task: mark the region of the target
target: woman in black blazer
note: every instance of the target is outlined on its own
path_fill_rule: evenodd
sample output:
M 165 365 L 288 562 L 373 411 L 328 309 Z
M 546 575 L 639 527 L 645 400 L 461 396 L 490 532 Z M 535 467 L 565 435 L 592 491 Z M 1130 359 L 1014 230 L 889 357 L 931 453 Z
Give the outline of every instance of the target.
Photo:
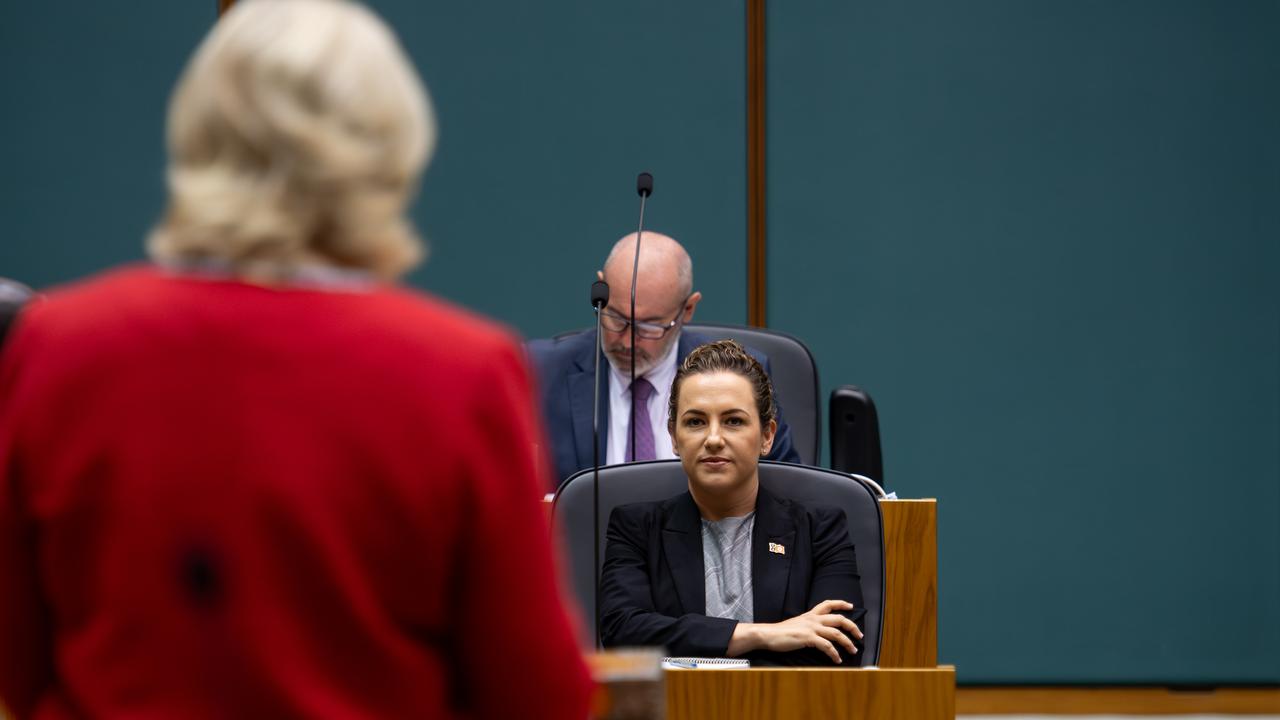
M 600 595 L 600 630 L 604 646 L 664 646 L 671 656 L 746 657 L 755 665 L 857 665 L 862 633 L 857 624 L 864 615 L 855 555 L 842 510 L 806 506 L 771 495 L 759 485 L 758 459 L 769 452 L 777 425 L 771 383 L 759 364 L 736 342 L 725 340 L 698 347 L 682 362 L 673 381 L 668 421 L 675 450 L 689 478 L 689 491 L 664 501 L 620 506 L 610 516 Z

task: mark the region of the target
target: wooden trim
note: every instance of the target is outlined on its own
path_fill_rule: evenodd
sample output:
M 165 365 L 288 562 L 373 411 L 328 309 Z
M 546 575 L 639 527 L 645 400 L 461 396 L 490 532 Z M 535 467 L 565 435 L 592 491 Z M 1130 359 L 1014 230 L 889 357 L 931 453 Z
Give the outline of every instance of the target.
M 218 11 L 219 17 L 233 6 L 236 0 L 218 0 Z
M 1013 715 L 1036 714 L 1069 715 L 1135 715 L 1224 714 L 1255 715 L 1280 714 L 1280 687 L 1234 688 L 1214 688 L 1202 690 L 1185 690 L 1160 687 L 959 687 L 956 696 L 956 710 L 959 715 Z
M 765 73 L 765 0 L 747 0 L 746 15 L 746 76 L 747 81 L 746 96 L 747 214 L 747 288 L 748 324 L 757 327 L 767 327 L 766 306 L 765 168 Z
M 666 716 L 668 720 L 801 720 L 848 718 L 874 718 L 878 720 L 952 720 L 955 716 L 955 669 L 948 666 L 930 669 L 890 669 L 774 668 L 674 670 L 665 671 Z

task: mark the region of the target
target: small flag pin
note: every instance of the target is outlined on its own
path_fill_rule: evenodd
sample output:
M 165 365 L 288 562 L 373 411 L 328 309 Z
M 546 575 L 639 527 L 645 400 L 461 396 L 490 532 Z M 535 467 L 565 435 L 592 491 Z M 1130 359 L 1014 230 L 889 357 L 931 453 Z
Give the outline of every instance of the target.
M 784 546 L 778 543 L 770 542 L 768 546 L 769 552 L 781 555 L 786 555 L 786 550 Z

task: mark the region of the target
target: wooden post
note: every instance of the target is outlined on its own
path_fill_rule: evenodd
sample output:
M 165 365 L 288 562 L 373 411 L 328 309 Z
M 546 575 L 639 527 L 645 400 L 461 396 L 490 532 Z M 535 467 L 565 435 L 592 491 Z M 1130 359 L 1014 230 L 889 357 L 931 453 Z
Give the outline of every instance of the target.
M 746 90 L 747 230 L 747 278 L 748 324 L 757 327 L 767 327 L 766 306 L 765 165 L 766 140 L 765 131 L 765 81 L 766 73 L 765 50 L 765 0 L 747 0 L 746 16 L 747 86 Z
M 885 567 L 885 603 L 879 666 L 883 668 L 934 668 L 937 664 L 937 554 L 936 499 L 916 500 L 882 500 L 880 504 L 884 521 Z

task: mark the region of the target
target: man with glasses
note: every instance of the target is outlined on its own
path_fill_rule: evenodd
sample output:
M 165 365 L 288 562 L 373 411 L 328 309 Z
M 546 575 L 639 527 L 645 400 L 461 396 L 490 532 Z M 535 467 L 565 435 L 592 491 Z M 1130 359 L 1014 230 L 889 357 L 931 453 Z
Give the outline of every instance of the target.
M 683 247 L 673 238 L 654 232 L 643 233 L 636 292 L 635 387 L 631 387 L 631 337 L 630 292 L 636 237 L 633 232 L 616 243 L 598 275 L 610 285 L 610 299 L 601 316 L 605 362 L 601 364 L 602 464 L 675 458 L 667 426 L 667 402 L 678 362 L 698 346 L 714 339 L 681 330 L 691 320 L 702 294 L 693 290 L 692 261 Z M 557 476 L 560 482 L 579 470 L 592 467 L 592 423 L 595 328 L 588 331 L 554 339 L 530 341 L 527 349 L 541 382 L 542 398 Z M 768 459 L 799 463 L 786 422 L 779 416 L 779 427 Z M 631 403 L 637 402 L 635 448 L 631 446 Z M 752 349 L 751 353 L 769 370 L 767 358 Z

